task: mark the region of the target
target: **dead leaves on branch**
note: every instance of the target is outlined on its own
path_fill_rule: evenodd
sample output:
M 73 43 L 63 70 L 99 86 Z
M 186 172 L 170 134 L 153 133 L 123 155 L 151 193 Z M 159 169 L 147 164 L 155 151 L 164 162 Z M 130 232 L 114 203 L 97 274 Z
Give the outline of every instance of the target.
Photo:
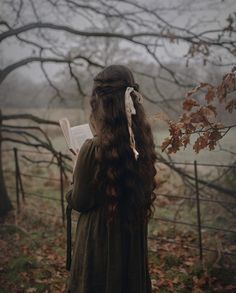
M 168 120 L 170 136 L 164 140 L 161 146 L 162 151 L 166 150 L 169 153 L 175 153 L 180 150 L 181 147 L 186 148 L 190 143 L 190 139 L 193 134 L 197 134 L 198 136 L 193 145 L 193 149 L 197 154 L 201 150 L 207 148 L 213 151 L 218 140 L 220 140 L 230 129 L 236 125 L 227 126 L 217 121 L 217 108 L 212 104 L 217 101 L 230 115 L 236 108 L 236 98 L 231 98 L 229 101 L 228 95 L 236 90 L 236 75 L 235 77 L 236 66 L 232 71 L 224 76 L 220 85 L 214 86 L 208 83 L 201 83 L 187 93 L 182 108 L 185 111 L 177 122 Z M 202 104 L 193 96 L 203 94 L 205 103 Z
M 225 108 L 229 113 L 232 113 L 234 109 L 235 111 L 236 109 L 236 99 L 233 99 L 229 102 L 228 103 Z
M 191 98 L 186 99 L 183 103 L 183 109 L 187 111 L 191 111 L 192 109 L 192 107 L 197 106 L 199 106 L 199 103 L 195 100 Z

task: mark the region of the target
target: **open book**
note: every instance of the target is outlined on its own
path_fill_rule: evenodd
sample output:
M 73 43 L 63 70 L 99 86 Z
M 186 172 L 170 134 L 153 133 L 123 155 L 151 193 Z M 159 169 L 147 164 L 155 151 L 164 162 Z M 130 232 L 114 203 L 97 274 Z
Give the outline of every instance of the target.
M 63 118 L 59 120 L 59 122 L 67 144 L 70 151 L 75 155 L 78 153 L 82 145 L 85 141 L 85 140 L 93 137 L 93 132 L 92 132 L 89 124 L 84 124 L 71 127 L 70 124 L 69 120 L 67 118 Z

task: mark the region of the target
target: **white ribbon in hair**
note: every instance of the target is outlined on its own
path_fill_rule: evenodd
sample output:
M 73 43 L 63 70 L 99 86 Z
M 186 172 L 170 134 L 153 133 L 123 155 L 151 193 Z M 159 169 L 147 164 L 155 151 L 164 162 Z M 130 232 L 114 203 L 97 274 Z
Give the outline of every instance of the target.
M 141 103 L 143 102 L 143 98 L 142 98 L 141 94 L 136 91 L 135 91 L 133 87 L 127 87 L 125 94 L 125 104 L 126 112 L 128 123 L 128 127 L 130 139 L 130 145 L 134 153 L 135 159 L 137 160 L 139 156 L 139 154 L 137 150 L 136 151 L 136 146 L 135 141 L 134 134 L 132 130 L 132 115 L 135 115 L 136 113 L 131 95 L 130 95 L 132 91 L 134 91 L 138 99 L 138 102 Z

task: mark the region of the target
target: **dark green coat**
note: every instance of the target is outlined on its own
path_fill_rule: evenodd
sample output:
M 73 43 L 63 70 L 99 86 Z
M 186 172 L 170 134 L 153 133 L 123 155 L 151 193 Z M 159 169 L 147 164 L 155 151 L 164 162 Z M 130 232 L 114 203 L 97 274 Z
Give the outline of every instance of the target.
M 118 216 L 113 224 L 107 226 L 103 208 L 105 201 L 104 196 L 98 192 L 94 182 L 94 176 L 97 166 L 95 159 L 95 152 L 98 146 L 98 141 L 96 135 L 94 138 L 86 140 L 80 151 L 76 165 L 74 175 L 74 182 L 72 192 L 67 193 L 67 200 L 69 205 L 80 213 L 78 220 L 72 260 L 70 282 L 70 292 L 75 293 L 151 293 L 151 283 L 148 269 L 147 246 L 147 225 L 143 224 L 137 225 L 128 230 L 127 225 L 123 224 L 123 218 Z

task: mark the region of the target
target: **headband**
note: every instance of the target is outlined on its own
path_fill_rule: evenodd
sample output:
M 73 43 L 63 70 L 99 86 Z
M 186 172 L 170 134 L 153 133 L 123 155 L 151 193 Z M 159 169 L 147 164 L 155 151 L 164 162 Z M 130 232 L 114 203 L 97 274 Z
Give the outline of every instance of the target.
M 142 104 L 143 102 L 143 98 L 141 94 L 139 92 L 135 91 L 133 87 L 127 87 L 126 91 L 125 92 L 125 102 L 126 114 L 128 123 L 128 127 L 130 140 L 130 146 L 134 153 L 135 159 L 137 160 L 139 156 L 139 154 L 137 150 L 136 149 L 136 145 L 133 131 L 132 130 L 132 115 L 135 115 L 136 113 L 131 95 L 131 92 L 134 92 L 137 97 L 138 103 Z

